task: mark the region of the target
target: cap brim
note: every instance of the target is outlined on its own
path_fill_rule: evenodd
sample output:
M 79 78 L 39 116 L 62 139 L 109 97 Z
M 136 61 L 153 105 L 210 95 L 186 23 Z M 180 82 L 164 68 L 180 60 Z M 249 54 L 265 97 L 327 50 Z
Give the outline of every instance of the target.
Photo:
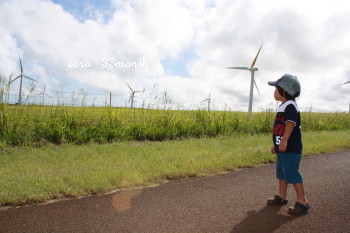
M 277 82 L 275 81 L 270 81 L 269 80 L 268 85 L 273 86 L 277 86 Z

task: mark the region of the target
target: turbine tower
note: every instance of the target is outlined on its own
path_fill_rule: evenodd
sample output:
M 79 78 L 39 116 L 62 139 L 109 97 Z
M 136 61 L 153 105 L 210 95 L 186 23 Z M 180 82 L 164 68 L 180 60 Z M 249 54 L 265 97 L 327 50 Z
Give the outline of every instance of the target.
M 8 83 L 10 84 L 19 78 L 20 78 L 20 84 L 19 95 L 18 104 L 21 105 L 22 103 L 22 87 L 23 77 L 29 79 L 36 82 L 39 82 L 23 74 L 23 69 L 21 61 L 21 58 L 19 58 L 21 71 L 21 74 L 11 81 Z
M 350 84 L 350 81 L 348 81 L 344 83 L 340 86 L 347 84 Z M 350 100 L 349 102 L 349 114 L 350 112 Z
M 261 49 L 263 45 L 264 44 L 262 44 L 257 54 L 250 67 L 227 67 L 225 68 L 231 69 L 248 70 L 251 72 L 251 79 L 250 90 L 249 103 L 248 114 L 250 118 L 252 112 L 253 94 L 253 86 L 255 85 L 260 97 L 260 93 L 259 91 L 256 83 L 254 77 L 254 72 L 259 70 L 257 69 L 259 68 L 254 67 L 255 64 L 259 55 Z
M 203 100 L 203 101 L 207 101 L 208 103 L 208 112 L 210 112 L 210 105 L 212 104 L 211 97 L 210 98 L 211 93 L 210 92 L 208 98 Z
M 131 91 L 129 102 L 131 101 L 131 108 L 135 107 L 132 105 L 134 105 L 134 101 L 135 93 L 141 92 L 143 91 L 135 91 L 127 84 L 129 83 L 126 83 L 129 88 Z
M 43 91 L 35 96 L 35 97 L 41 95 L 42 95 L 42 104 L 40 105 L 44 105 L 45 101 L 45 95 L 51 98 L 53 98 L 51 96 L 46 93 L 45 88 L 45 84 L 44 87 Z

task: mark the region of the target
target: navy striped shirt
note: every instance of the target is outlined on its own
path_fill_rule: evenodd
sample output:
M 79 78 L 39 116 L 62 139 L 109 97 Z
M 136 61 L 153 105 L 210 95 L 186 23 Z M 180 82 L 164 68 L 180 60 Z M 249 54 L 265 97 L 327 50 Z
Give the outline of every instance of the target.
M 300 112 L 297 105 L 295 101 L 289 100 L 279 106 L 275 119 L 274 123 L 273 132 L 273 144 L 274 142 L 276 152 L 279 152 L 278 147 L 284 133 L 286 122 L 292 122 L 295 126 L 288 140 L 286 152 L 297 153 L 302 153 L 301 127 L 300 118 Z

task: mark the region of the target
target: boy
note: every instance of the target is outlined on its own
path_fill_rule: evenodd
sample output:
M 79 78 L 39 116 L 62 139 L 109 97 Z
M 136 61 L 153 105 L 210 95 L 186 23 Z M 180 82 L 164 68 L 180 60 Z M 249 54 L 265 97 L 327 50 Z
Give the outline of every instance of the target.
M 284 205 L 288 203 L 287 194 L 287 190 L 288 184 L 293 184 L 295 190 L 297 195 L 297 201 L 294 206 L 289 208 L 288 213 L 295 214 L 301 214 L 306 213 L 310 206 L 309 205 L 305 195 L 302 176 L 299 172 L 299 166 L 301 158 L 302 148 L 300 118 L 300 113 L 294 99 L 300 95 L 301 86 L 296 76 L 286 74 L 276 81 L 270 81 L 268 84 L 276 87 L 274 94 L 275 100 L 283 102 L 278 109 L 274 123 L 273 136 L 273 142 L 274 144 L 271 149 L 271 153 L 276 154 L 277 152 L 276 167 L 276 176 L 279 180 L 279 194 L 267 201 L 267 205 Z

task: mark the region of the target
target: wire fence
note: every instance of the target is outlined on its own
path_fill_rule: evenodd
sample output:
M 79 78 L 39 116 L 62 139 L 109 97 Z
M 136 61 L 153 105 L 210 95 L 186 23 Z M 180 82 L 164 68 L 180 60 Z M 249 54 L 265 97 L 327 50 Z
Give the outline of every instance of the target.
M 118 95 L 110 92 L 98 93 L 89 93 L 83 90 L 70 92 L 64 91 L 55 91 L 31 89 L 29 88 L 22 92 L 21 99 L 21 104 L 27 105 L 50 106 L 63 106 L 86 107 L 108 107 L 131 108 L 151 109 L 174 110 L 196 110 L 229 111 L 245 111 L 249 105 L 230 103 L 218 103 L 212 98 L 207 98 L 200 101 L 196 101 L 189 99 L 180 99 L 168 97 L 166 92 L 159 94 L 148 94 L 144 91 L 134 95 L 124 96 L 126 95 Z M 8 89 L 0 87 L 0 103 L 17 104 L 20 102 L 18 89 Z M 260 106 L 254 109 L 258 112 L 261 112 L 274 110 L 278 109 L 276 103 L 271 103 L 266 106 Z M 312 106 L 299 106 L 299 109 L 303 112 L 312 112 L 314 111 Z M 349 103 L 348 109 L 350 114 L 350 101 Z M 345 107 L 340 105 L 338 109 L 344 108 Z M 343 111 L 346 112 L 347 108 Z
M 196 110 L 200 109 L 205 110 L 228 111 L 239 111 L 239 105 L 218 104 L 212 99 L 206 99 L 198 102 L 186 99 L 177 99 L 168 97 L 166 92 L 156 95 L 148 95 L 143 92 L 139 93 L 139 95 L 131 95 L 129 96 L 117 95 L 110 92 L 100 93 L 89 93 L 85 91 L 75 91 L 71 92 L 61 91 L 49 91 L 31 90 L 30 92 L 26 91 L 21 94 L 21 104 L 28 105 L 57 106 L 95 107 L 110 107 L 133 108 L 152 109 L 175 110 Z M 0 91 L 0 103 L 15 104 L 19 104 L 19 95 L 18 90 L 14 89 Z

